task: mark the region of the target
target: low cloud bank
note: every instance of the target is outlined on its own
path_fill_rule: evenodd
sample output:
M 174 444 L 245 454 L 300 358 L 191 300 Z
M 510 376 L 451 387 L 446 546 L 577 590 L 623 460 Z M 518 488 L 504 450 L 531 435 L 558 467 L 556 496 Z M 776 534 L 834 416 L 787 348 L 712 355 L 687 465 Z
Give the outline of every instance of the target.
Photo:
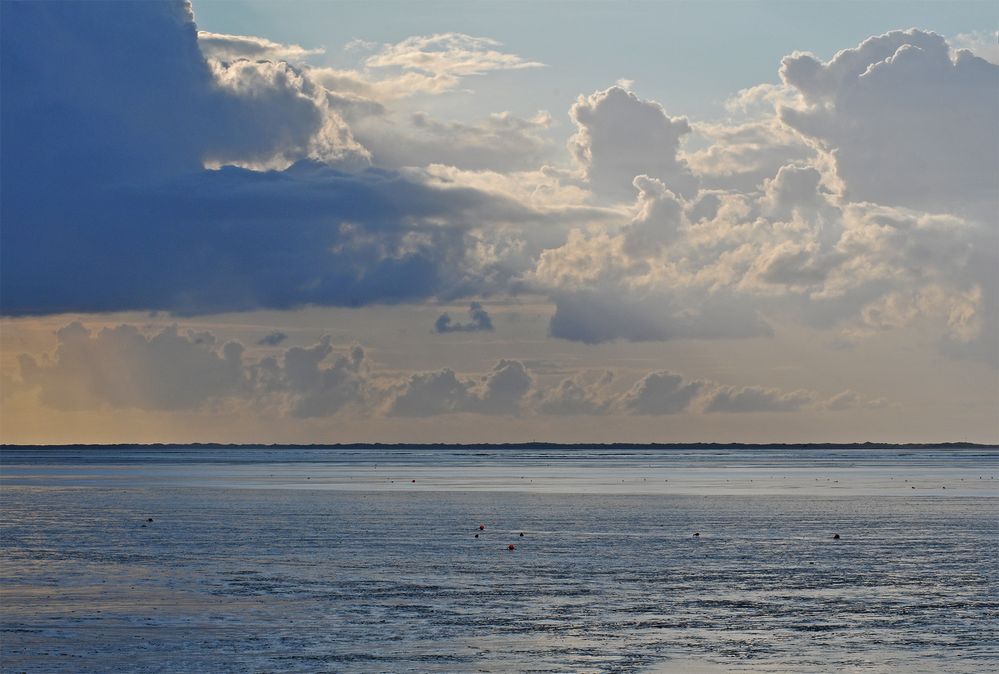
M 255 361 L 247 358 L 245 346 L 237 341 L 222 342 L 210 332 L 180 331 L 174 326 L 149 334 L 130 324 L 92 331 L 77 321 L 57 331 L 58 346 L 52 354 L 41 358 L 23 355 L 19 358 L 20 378 L 3 382 L 8 395 L 37 394 L 44 405 L 58 409 L 133 408 L 151 410 L 208 410 L 247 405 L 272 414 L 301 418 L 328 417 L 348 409 L 354 414 L 423 417 L 457 413 L 496 415 L 578 414 L 661 415 L 688 413 L 727 413 L 832 411 L 882 405 L 882 401 L 868 401 L 848 390 L 827 399 L 810 390 L 785 391 L 755 386 L 736 388 L 667 371 L 649 372 L 625 391 L 616 391 L 614 374 L 579 372 L 558 381 L 543 381 L 522 361 L 505 359 L 483 374 L 462 375 L 448 368 L 405 374 L 377 371 L 360 345 L 336 346 L 328 336 L 310 346 L 291 346 Z

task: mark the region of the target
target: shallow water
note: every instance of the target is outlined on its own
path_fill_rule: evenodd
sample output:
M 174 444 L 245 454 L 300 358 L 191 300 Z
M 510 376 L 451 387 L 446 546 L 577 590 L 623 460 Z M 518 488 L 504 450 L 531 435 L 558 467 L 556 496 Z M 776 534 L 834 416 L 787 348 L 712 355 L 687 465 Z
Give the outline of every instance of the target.
M 866 671 L 985 672 L 999 667 L 999 450 L 468 450 L 3 450 L 0 454 L 0 630 L 0 660 L 4 671 L 266 672 L 531 671 L 571 672 Z

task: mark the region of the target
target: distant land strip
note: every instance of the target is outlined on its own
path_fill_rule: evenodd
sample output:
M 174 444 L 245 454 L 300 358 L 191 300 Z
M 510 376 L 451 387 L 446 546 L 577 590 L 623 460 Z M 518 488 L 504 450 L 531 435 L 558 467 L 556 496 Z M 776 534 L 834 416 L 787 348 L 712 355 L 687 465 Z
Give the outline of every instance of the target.
M 521 442 L 517 443 L 320 443 L 311 444 L 255 443 L 171 443 L 61 444 L 32 445 L 22 444 L 0 444 L 0 451 L 14 449 L 292 449 L 473 449 L 613 449 L 813 449 L 922 449 L 941 448 L 952 449 L 999 448 L 999 445 L 967 442 L 913 443 L 882 443 L 874 442 L 852 443 L 717 443 L 709 442 L 687 443 L 577 443 Z

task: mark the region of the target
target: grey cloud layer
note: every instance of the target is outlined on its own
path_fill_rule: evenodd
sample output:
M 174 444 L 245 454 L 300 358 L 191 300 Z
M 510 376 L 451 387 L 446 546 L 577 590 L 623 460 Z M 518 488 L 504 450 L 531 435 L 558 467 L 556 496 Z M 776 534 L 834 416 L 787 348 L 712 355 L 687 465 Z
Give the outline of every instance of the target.
M 53 355 L 40 358 L 20 356 L 20 379 L 4 381 L 5 396 L 36 392 L 45 406 L 66 410 L 80 410 L 104 407 L 167 410 L 252 409 L 258 412 L 301 418 L 329 417 L 347 409 L 353 414 L 422 417 L 456 413 L 517 416 L 528 414 L 575 415 L 579 414 L 656 415 L 725 412 L 789 412 L 811 407 L 818 411 L 835 411 L 871 405 L 854 392 L 843 392 L 827 400 L 810 391 L 785 392 L 761 387 L 735 388 L 704 380 L 691 380 L 667 370 L 648 373 L 623 393 L 613 390 L 614 374 L 605 372 L 596 377 L 582 371 L 556 382 L 542 383 L 521 360 L 499 360 L 490 372 L 466 377 L 448 369 L 399 375 L 374 370 L 362 346 L 336 347 L 327 336 L 311 347 L 293 346 L 255 360 L 247 357 L 245 347 L 237 341 L 222 342 L 212 333 L 188 331 L 183 335 L 175 326 L 149 334 L 130 324 L 93 331 L 74 321 L 57 332 L 58 345 Z

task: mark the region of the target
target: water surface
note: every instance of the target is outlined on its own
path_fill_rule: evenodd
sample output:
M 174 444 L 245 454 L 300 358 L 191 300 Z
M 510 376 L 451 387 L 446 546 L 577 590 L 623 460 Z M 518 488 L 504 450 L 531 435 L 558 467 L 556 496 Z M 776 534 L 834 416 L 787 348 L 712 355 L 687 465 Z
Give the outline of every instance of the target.
M 999 659 L 999 449 L 843 450 L 788 449 L 692 450 L 519 450 L 487 448 L 417 450 L 4 449 L 0 454 L 0 630 L 3 671 L 144 672 L 232 671 L 425 672 L 909 671 L 952 672 L 995 671 Z

